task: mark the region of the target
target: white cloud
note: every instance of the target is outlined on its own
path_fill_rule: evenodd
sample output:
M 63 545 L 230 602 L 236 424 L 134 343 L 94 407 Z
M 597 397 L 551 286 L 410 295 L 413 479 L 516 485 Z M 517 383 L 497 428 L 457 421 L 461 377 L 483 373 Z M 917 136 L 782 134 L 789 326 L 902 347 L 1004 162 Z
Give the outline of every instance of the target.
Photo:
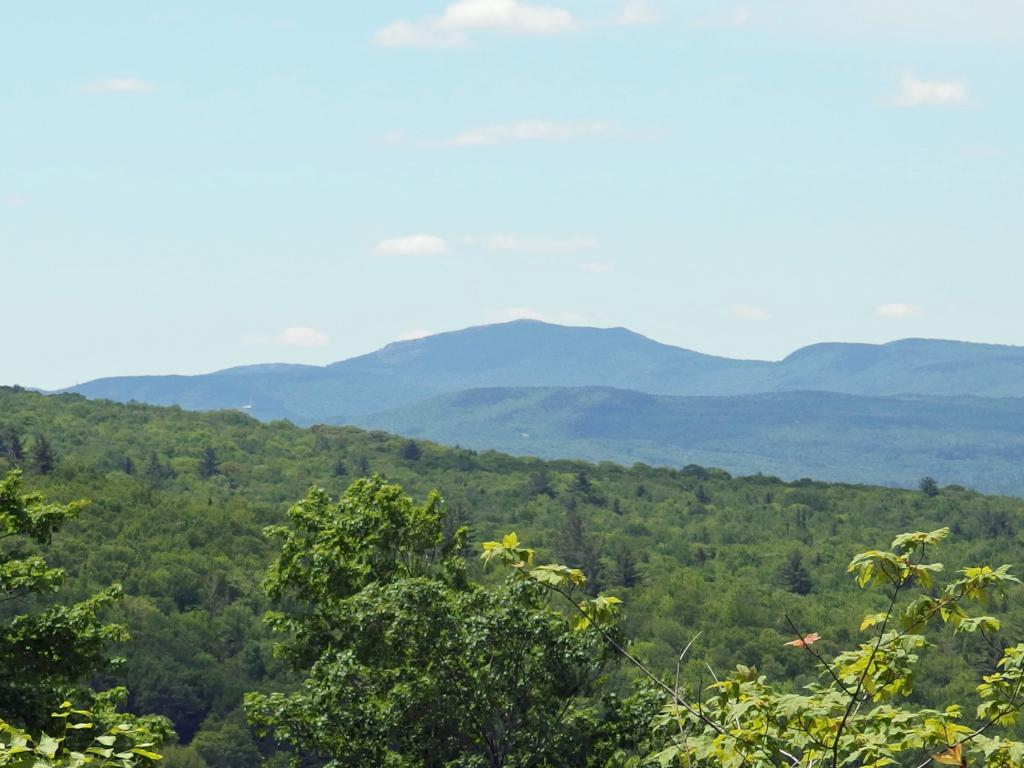
M 477 29 L 492 30 L 534 35 L 550 35 L 572 31 L 578 25 L 569 11 L 558 7 L 533 5 L 513 0 L 458 0 L 447 7 L 437 24 L 438 29 L 460 31 Z
M 763 308 L 756 306 L 744 304 L 733 304 L 730 308 L 730 312 L 733 317 L 744 320 L 758 321 L 770 319 L 771 315 Z
M 17 207 L 23 205 L 26 201 L 25 197 L 19 194 L 8 194 L 0 197 L 0 201 L 6 206 Z
M 739 7 L 726 12 L 720 12 L 705 16 L 694 22 L 694 26 L 703 29 L 730 28 L 736 28 L 745 26 L 750 23 L 752 19 L 752 15 L 749 9 L 744 7 Z
M 546 253 L 568 253 L 595 248 L 599 246 L 599 241 L 593 238 L 578 236 L 562 239 L 533 239 L 500 233 L 482 237 L 468 237 L 463 240 L 467 245 L 481 247 L 489 250 Z
M 384 134 L 379 139 L 379 143 L 389 146 L 397 146 L 403 144 L 405 141 L 405 135 L 400 131 L 395 130 Z
M 655 24 L 660 20 L 659 16 L 648 0 L 627 0 L 623 8 L 615 17 L 615 23 L 622 26 L 631 26 Z
M 381 47 L 406 47 L 445 48 L 465 46 L 468 42 L 468 37 L 460 31 L 439 29 L 435 24 L 429 23 L 416 24 L 408 21 L 399 20 L 377 31 L 373 38 L 374 44 Z
M 604 261 L 584 261 L 579 264 L 579 268 L 584 271 L 599 273 L 609 273 L 615 271 L 615 266 L 612 262 Z
M 546 37 L 576 30 L 579 25 L 569 11 L 559 7 L 531 4 L 514 0 L 457 0 L 447 6 L 439 17 L 416 22 L 399 20 L 379 30 L 373 38 L 375 44 L 384 47 L 454 47 L 466 45 L 470 40 L 467 33 L 480 30 Z
M 416 328 L 404 333 L 397 337 L 396 341 L 410 341 L 425 338 L 434 335 L 434 332 L 426 329 Z
M 143 93 L 153 90 L 153 85 L 137 77 L 122 77 L 104 80 L 91 83 L 87 86 L 87 90 L 94 93 Z
M 613 132 L 613 127 L 609 123 L 598 121 L 566 122 L 557 122 L 541 120 L 528 120 L 505 124 L 493 124 L 461 133 L 452 138 L 442 142 L 443 146 L 457 147 L 493 145 L 523 142 L 561 142 L 579 138 L 602 137 L 607 136 Z
M 935 106 L 962 106 L 968 103 L 969 97 L 967 85 L 960 81 L 929 81 L 920 79 L 911 74 L 905 74 L 900 81 L 898 94 L 892 99 L 892 105 L 900 107 Z
M 329 339 L 327 335 L 320 331 L 310 327 L 304 326 L 294 326 L 286 328 L 277 338 L 277 341 L 284 346 L 306 348 L 323 347 L 328 345 Z
M 446 241 L 442 237 L 426 234 L 416 234 L 407 236 L 385 239 L 380 242 L 373 248 L 378 255 L 401 256 L 438 255 L 448 253 L 450 249 Z
M 904 303 L 890 303 L 880 305 L 875 308 L 875 315 L 888 318 L 905 318 L 922 315 L 924 310 L 920 307 Z

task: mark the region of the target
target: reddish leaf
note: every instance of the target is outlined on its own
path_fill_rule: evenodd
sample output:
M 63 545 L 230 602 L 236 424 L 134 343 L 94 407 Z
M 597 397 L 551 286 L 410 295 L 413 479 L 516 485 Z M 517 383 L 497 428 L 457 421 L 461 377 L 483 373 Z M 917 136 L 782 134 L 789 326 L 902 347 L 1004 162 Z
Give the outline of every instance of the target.
M 821 639 L 819 634 L 815 632 L 807 635 L 802 638 L 798 638 L 783 644 L 786 646 L 801 647 L 805 647 L 810 645 Z

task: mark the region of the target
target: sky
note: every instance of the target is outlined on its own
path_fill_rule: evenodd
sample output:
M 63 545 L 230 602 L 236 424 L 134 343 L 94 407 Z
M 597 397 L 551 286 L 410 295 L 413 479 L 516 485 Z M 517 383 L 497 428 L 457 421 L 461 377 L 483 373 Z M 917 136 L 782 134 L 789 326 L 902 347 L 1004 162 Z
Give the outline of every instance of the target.
M 56 389 L 110 374 L 199 373 L 240 364 L 278 361 L 322 364 L 370 351 L 394 340 L 523 317 L 573 325 L 624 326 L 663 342 L 720 355 L 775 360 L 808 343 L 930 337 L 1024 345 L 1024 86 L 1024 4 L 1017 0 L 755 0 L 735 4 L 692 0 L 385 0 L 370 3 L 97 0 L 91 3 L 7 3 L 0 16 L 0 383 Z

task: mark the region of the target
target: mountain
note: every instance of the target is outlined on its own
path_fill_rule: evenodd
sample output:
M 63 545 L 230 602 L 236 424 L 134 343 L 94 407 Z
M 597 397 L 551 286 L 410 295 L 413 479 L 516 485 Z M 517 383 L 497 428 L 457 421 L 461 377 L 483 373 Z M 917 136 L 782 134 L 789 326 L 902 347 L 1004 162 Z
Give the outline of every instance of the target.
M 493 387 L 611 387 L 658 395 L 734 395 L 807 390 L 863 395 L 918 394 L 940 396 L 1024 397 L 1024 348 L 945 341 L 910 339 L 882 345 L 852 344 L 819 344 L 801 349 L 779 362 L 728 359 L 662 344 L 623 328 L 600 329 L 562 326 L 525 320 L 482 326 L 389 345 L 372 353 L 325 366 L 265 365 L 239 367 L 199 376 L 106 377 L 68 389 L 89 397 L 177 406 L 196 410 L 236 409 L 251 405 L 250 413 L 262 419 L 285 418 L 298 423 L 356 423 L 365 416 L 410 406 L 425 399 L 469 389 Z
M 605 388 L 497 388 L 470 390 L 436 398 L 406 408 L 361 419 L 359 425 L 476 449 L 489 448 L 520 455 L 676 466 L 692 464 L 721 467 L 742 474 L 764 473 L 792 481 L 802 477 L 844 482 L 867 482 L 912 488 L 925 474 L 986 491 L 1024 495 L 1024 400 L 965 397 L 900 396 L 872 397 L 822 392 L 790 392 L 724 397 L 671 397 Z
M 664 465 L 707 464 L 738 472 L 908 486 L 924 475 L 993 492 L 1024 493 L 1024 348 L 911 338 L 882 345 L 829 343 L 808 346 L 777 362 L 728 359 L 662 344 L 623 328 L 602 329 L 558 326 L 534 321 L 515 321 L 393 343 L 375 352 L 325 366 L 267 365 L 237 367 L 201 376 L 120 377 L 89 382 L 71 390 L 89 397 L 180 406 L 192 410 L 242 409 L 263 420 L 284 418 L 298 424 L 349 424 L 483 449 L 497 449 L 517 454 Z

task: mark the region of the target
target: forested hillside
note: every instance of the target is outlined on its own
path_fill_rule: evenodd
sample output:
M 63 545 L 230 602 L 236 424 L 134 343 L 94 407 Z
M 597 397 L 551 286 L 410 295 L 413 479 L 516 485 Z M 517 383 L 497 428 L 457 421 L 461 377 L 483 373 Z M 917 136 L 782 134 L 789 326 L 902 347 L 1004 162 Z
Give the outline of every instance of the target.
M 915 491 L 803 481 L 787 483 L 766 476 L 735 477 L 718 470 L 689 466 L 676 469 L 517 458 L 437 445 L 343 427 L 299 428 L 282 421 L 262 423 L 236 412 L 190 413 L 177 409 L 86 400 L 75 395 L 48 396 L 0 388 L 0 471 L 23 466 L 26 485 L 57 501 L 92 500 L 79 519 L 55 537 L 49 559 L 69 569 L 63 600 L 81 597 L 118 580 L 127 594 L 115 610 L 131 628 L 133 639 L 121 649 L 127 662 L 106 682 L 125 682 L 133 710 L 169 715 L 188 749 L 171 756 L 185 766 L 250 766 L 272 746 L 251 738 L 239 712 L 244 691 L 281 689 L 295 682 L 271 652 L 273 640 L 260 618 L 269 606 L 260 585 L 278 546 L 263 536 L 262 527 L 282 522 L 286 508 L 315 484 L 336 497 L 357 477 L 380 472 L 419 499 L 436 487 L 443 496 L 451 525 L 469 524 L 475 544 L 513 530 L 544 557 L 585 569 L 592 591 L 611 590 L 626 601 L 625 629 L 635 652 L 658 669 L 671 670 L 681 647 L 702 632 L 691 652 L 691 669 L 726 669 L 741 661 L 784 681 L 807 681 L 810 669 L 785 643 L 794 635 L 784 616 L 820 636 L 826 653 L 857 643 L 856 615 L 882 609 L 883 595 L 856 591 L 844 571 L 851 557 L 906 530 L 952 529 L 946 555 L 951 562 L 1018 562 L 1024 529 L 1023 502 L 925 482 Z M 936 704 L 968 697 L 978 673 L 991 667 L 993 648 L 979 635 L 948 636 L 925 665 L 915 690 Z M 1024 624 L 1020 600 L 993 605 L 1010 642 L 1020 639 Z M 470 559 L 475 578 L 495 579 Z
M 406 408 L 361 418 L 359 425 L 410 436 L 481 449 L 490 448 L 518 455 L 677 466 L 691 463 L 723 467 L 737 474 L 764 473 L 792 480 L 807 476 L 822 480 L 914 487 L 922 475 L 933 474 L 944 482 L 966 485 L 984 491 L 1024 495 L 1024 398 L 1000 398 L 900 396 L 876 397 L 809 391 L 723 397 L 669 397 L 615 389 L 590 387 L 582 388 L 496 388 L 471 390 L 438 397 Z

